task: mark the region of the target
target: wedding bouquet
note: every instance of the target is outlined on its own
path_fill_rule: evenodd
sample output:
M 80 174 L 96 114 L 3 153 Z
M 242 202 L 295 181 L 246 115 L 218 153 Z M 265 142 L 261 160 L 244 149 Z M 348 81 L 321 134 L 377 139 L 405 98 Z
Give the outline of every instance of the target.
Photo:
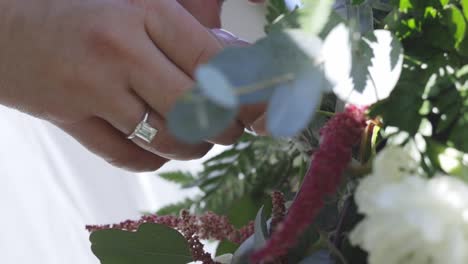
M 264 120 L 269 137 L 244 136 L 240 142 L 205 163 L 203 171 L 196 175 L 181 172 L 160 175 L 187 188 L 198 187 L 202 194 L 139 219 L 106 226 L 89 226 L 93 251 L 103 264 L 187 263 L 193 261 L 234 264 L 249 263 L 346 263 L 395 264 L 399 263 L 468 264 L 468 104 L 468 0 L 349 0 L 336 2 L 332 0 L 303 0 L 301 6 L 291 9 L 281 0 L 272 0 L 268 2 L 267 36 L 251 46 L 226 49 L 196 72 L 197 85 L 178 102 L 169 115 L 168 125 L 174 135 L 185 142 L 194 143 L 216 136 L 231 123 L 242 106 L 256 104 L 267 106 Z M 203 240 L 220 240 L 215 257 L 205 251 Z

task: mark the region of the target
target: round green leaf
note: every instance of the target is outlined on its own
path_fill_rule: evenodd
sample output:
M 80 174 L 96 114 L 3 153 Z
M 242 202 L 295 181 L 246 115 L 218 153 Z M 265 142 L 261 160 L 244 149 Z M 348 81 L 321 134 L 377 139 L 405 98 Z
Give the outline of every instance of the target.
M 320 54 L 321 46 L 321 40 L 317 37 L 298 30 L 290 30 L 282 32 L 275 32 L 262 39 L 250 47 L 242 48 L 228 48 L 222 52 L 209 62 L 209 65 L 221 72 L 232 86 L 234 87 L 241 103 L 248 104 L 263 102 L 269 100 L 275 88 L 284 84 L 287 80 L 307 67 L 314 64 Z
M 233 121 L 237 113 L 237 108 L 225 108 L 209 100 L 200 94 L 199 90 L 195 89 L 178 101 L 168 115 L 168 128 L 172 134 L 182 141 L 192 144 L 198 143 L 204 140 L 212 138 L 222 133 Z
M 237 107 L 238 103 L 237 96 L 235 95 L 231 85 L 221 72 L 212 66 L 208 65 L 205 65 L 198 68 L 195 74 L 198 83 L 202 94 L 207 97 L 213 102 L 218 104 L 223 107 L 228 108 L 233 108 Z
M 295 80 L 276 89 L 271 99 L 267 112 L 267 126 L 268 130 L 273 136 L 280 137 L 290 137 L 297 134 L 307 127 L 320 103 L 322 92 L 327 85 L 323 74 L 321 70 L 315 67 L 311 67 L 310 69 L 306 70 L 301 74 L 297 76 Z
M 119 230 L 105 230 L 93 232 L 90 238 L 93 253 L 98 257 L 102 264 L 149 264 L 160 263 L 185 264 L 193 260 L 186 239 L 177 231 L 166 226 L 157 224 L 143 224 L 137 232 L 130 232 Z

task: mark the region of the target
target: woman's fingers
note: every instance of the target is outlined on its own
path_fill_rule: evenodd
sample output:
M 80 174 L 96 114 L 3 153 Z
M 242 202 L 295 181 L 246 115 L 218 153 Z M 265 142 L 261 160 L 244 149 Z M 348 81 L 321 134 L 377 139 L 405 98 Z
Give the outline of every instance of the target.
M 162 119 L 164 119 L 180 97 L 184 93 L 190 89 L 195 85 L 194 81 L 184 72 L 176 66 L 167 58 L 153 44 L 149 39 L 144 43 L 134 43 L 139 46 L 140 55 L 138 59 L 139 63 L 133 69 L 130 75 L 130 85 L 135 94 L 152 109 L 159 114 Z M 206 139 L 212 143 L 226 145 L 233 144 L 242 134 L 245 128 L 238 122 L 234 122 L 226 131 L 219 136 L 213 139 Z
M 221 11 L 222 1 L 218 0 L 178 0 L 179 3 L 193 16 L 204 26 L 208 28 L 221 28 L 221 22 L 220 15 Z
M 176 65 L 189 76 L 193 77 L 194 71 L 198 65 L 207 61 L 222 49 L 221 43 L 201 24 L 186 10 L 176 1 L 172 0 L 155 0 L 151 2 L 152 8 L 149 8 L 145 18 L 145 24 L 148 34 L 156 46 Z
M 146 171 L 155 171 L 164 165 L 169 160 L 153 154 L 139 147 L 129 140 L 122 136 L 122 134 L 104 120 L 96 117 L 87 119 L 73 124 L 56 124 L 60 127 L 92 152 L 101 157 L 109 163 L 115 166 L 128 170 L 141 172 Z
M 137 137 L 133 139 L 133 143 L 147 151 L 157 155 L 168 159 L 185 160 L 195 159 L 203 157 L 211 148 L 213 144 L 207 143 L 203 143 L 195 145 L 184 144 L 173 137 L 166 127 L 164 118 L 145 103 L 145 101 L 129 91 L 123 96 L 117 97 L 106 107 L 111 111 L 102 110 L 103 114 L 98 116 L 108 121 L 113 126 L 120 131 L 121 137 L 131 142 L 127 137 L 133 133 L 138 125 L 143 119 L 147 111 L 149 113 L 147 123 L 158 131 L 151 143 L 146 142 Z

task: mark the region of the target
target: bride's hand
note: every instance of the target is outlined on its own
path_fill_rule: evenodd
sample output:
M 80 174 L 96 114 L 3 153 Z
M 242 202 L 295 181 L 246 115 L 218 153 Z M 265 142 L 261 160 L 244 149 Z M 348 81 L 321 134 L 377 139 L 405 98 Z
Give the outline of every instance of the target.
M 168 159 L 191 159 L 201 157 L 212 147 L 211 143 L 192 145 L 183 144 L 170 135 L 165 125 L 165 116 L 177 98 L 185 91 L 193 86 L 192 76 L 196 66 L 206 61 L 223 48 L 206 28 L 195 20 L 176 0 L 9 0 L 0 2 L 0 103 L 13 107 L 49 121 L 66 131 L 89 149 L 116 166 L 138 171 L 159 169 Z M 150 111 L 149 123 L 160 131 L 150 145 L 139 139 L 131 141 L 126 138 L 142 119 L 148 107 Z M 239 121 L 221 136 L 210 142 L 224 144 L 233 143 L 242 133 L 244 128 Z M 202 23 L 219 23 L 219 0 L 213 0 L 210 11 L 215 13 L 211 18 L 205 17 Z

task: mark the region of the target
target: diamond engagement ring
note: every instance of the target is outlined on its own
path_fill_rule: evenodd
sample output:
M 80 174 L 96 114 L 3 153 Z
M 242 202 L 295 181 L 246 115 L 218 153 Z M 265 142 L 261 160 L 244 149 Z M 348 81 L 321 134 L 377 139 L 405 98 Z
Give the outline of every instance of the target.
M 142 121 L 138 124 L 133 132 L 128 138 L 129 139 L 139 138 L 143 140 L 148 143 L 151 143 L 155 137 L 158 132 L 158 130 L 157 129 L 152 127 L 148 122 L 149 115 L 150 111 L 147 111 Z

